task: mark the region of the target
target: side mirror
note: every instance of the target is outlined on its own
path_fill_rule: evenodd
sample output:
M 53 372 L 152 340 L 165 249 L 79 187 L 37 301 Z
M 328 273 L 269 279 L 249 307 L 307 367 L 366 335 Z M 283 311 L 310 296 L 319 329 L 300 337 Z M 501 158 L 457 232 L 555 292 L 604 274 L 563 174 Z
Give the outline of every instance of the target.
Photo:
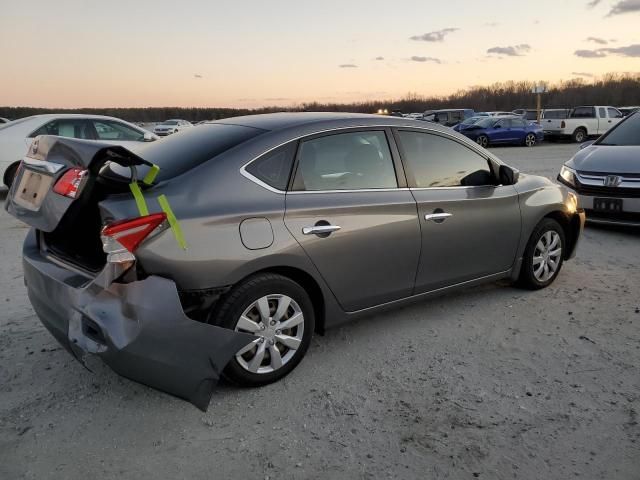
M 501 184 L 506 185 L 513 185 L 517 183 L 519 178 L 519 170 L 518 170 L 507 165 L 501 165 L 499 168 L 499 179 Z
M 584 149 L 594 144 L 595 140 L 589 140 L 580 144 L 579 147 L 580 150 Z
M 145 132 L 147 133 L 144 133 L 143 140 L 146 142 L 150 142 L 155 141 L 155 138 L 153 134 L 149 132 Z

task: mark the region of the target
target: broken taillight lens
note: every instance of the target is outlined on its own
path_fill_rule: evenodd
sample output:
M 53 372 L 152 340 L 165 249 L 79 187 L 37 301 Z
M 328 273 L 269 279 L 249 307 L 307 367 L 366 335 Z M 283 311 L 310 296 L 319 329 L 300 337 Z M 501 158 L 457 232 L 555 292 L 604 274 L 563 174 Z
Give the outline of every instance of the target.
M 166 228 L 166 213 L 157 213 L 132 219 L 115 222 L 107 225 L 101 230 L 101 237 L 104 251 L 108 256 L 107 261 L 111 263 L 123 263 L 135 261 L 133 254 L 139 245 L 154 232 Z
M 78 197 L 84 184 L 84 181 L 89 171 L 78 168 L 71 168 L 65 172 L 62 176 L 56 183 L 53 188 L 54 192 L 69 198 L 74 199 Z

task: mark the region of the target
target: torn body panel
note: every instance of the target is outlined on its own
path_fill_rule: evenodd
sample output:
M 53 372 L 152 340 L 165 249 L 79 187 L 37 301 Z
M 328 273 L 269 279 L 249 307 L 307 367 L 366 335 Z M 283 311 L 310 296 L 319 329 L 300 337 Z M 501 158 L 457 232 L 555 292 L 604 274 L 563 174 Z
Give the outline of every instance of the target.
M 24 274 L 30 300 L 38 316 L 47 329 L 81 362 L 88 353 L 97 355 L 118 374 L 189 401 L 202 410 L 206 410 L 214 387 L 226 365 L 236 352 L 253 341 L 254 336 L 195 321 L 187 317 L 182 309 L 176 285 L 168 279 L 156 276 L 129 283 L 111 283 L 101 276 L 114 275 L 106 269 L 94 279 L 60 266 L 46 258 L 40 250 L 35 231 L 31 230 L 25 241 L 23 255 Z

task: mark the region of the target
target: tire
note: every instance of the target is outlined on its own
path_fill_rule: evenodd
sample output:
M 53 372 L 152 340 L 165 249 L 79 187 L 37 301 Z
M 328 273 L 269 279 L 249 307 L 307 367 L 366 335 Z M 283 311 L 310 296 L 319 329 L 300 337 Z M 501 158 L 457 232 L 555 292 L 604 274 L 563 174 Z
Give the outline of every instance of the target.
M 526 135 L 525 140 L 525 145 L 528 147 L 532 147 L 536 146 L 537 142 L 537 139 L 535 135 L 536 134 L 530 133 Z
M 489 140 L 487 136 L 485 135 L 479 135 L 481 136 L 477 137 L 476 142 L 478 144 L 484 148 L 487 148 L 489 145 Z
M 587 133 L 585 129 L 583 128 L 579 128 L 574 131 L 574 132 L 572 136 L 572 139 L 574 143 L 580 143 L 584 142 L 587 138 Z
M 533 290 L 544 288 L 548 286 L 556 279 L 563 265 L 563 250 L 566 245 L 564 229 L 555 219 L 545 218 L 535 228 L 527 244 L 524 254 L 518 283 L 520 287 Z M 550 243 L 551 249 L 547 248 Z
M 215 325 L 255 335 L 257 340 L 241 350 L 230 360 L 223 373 L 224 377 L 234 384 L 245 387 L 258 387 L 280 380 L 294 369 L 303 358 L 309 346 L 315 325 L 314 311 L 312 303 L 307 293 L 299 284 L 288 278 L 278 274 L 264 273 L 250 277 L 235 287 L 218 302 L 212 320 Z M 279 315 L 278 307 L 285 308 L 284 315 Z M 267 320 L 261 313 L 261 306 L 264 313 L 268 309 Z M 281 328 L 288 322 L 291 328 Z
M 15 162 L 9 166 L 5 171 L 3 181 L 5 185 L 9 188 L 10 188 L 13 181 L 17 172 L 20 162 Z

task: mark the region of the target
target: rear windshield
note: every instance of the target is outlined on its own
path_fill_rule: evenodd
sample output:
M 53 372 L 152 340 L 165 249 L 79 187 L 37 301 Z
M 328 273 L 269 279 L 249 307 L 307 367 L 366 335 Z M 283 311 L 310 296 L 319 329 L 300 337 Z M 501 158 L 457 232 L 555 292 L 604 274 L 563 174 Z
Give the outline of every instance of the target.
M 226 151 L 265 132 L 265 130 L 245 126 L 210 123 L 186 129 L 177 134 L 152 142 L 135 153 L 142 158 L 159 166 L 160 170 L 157 180 L 163 180 L 175 177 L 201 164 Z M 129 170 L 112 164 L 111 170 L 120 175 L 129 177 Z M 138 174 L 141 178 L 146 172 L 147 168 L 138 168 Z
M 597 143 L 599 145 L 626 146 L 640 146 L 640 113 L 634 113 L 616 127 L 603 136 Z

